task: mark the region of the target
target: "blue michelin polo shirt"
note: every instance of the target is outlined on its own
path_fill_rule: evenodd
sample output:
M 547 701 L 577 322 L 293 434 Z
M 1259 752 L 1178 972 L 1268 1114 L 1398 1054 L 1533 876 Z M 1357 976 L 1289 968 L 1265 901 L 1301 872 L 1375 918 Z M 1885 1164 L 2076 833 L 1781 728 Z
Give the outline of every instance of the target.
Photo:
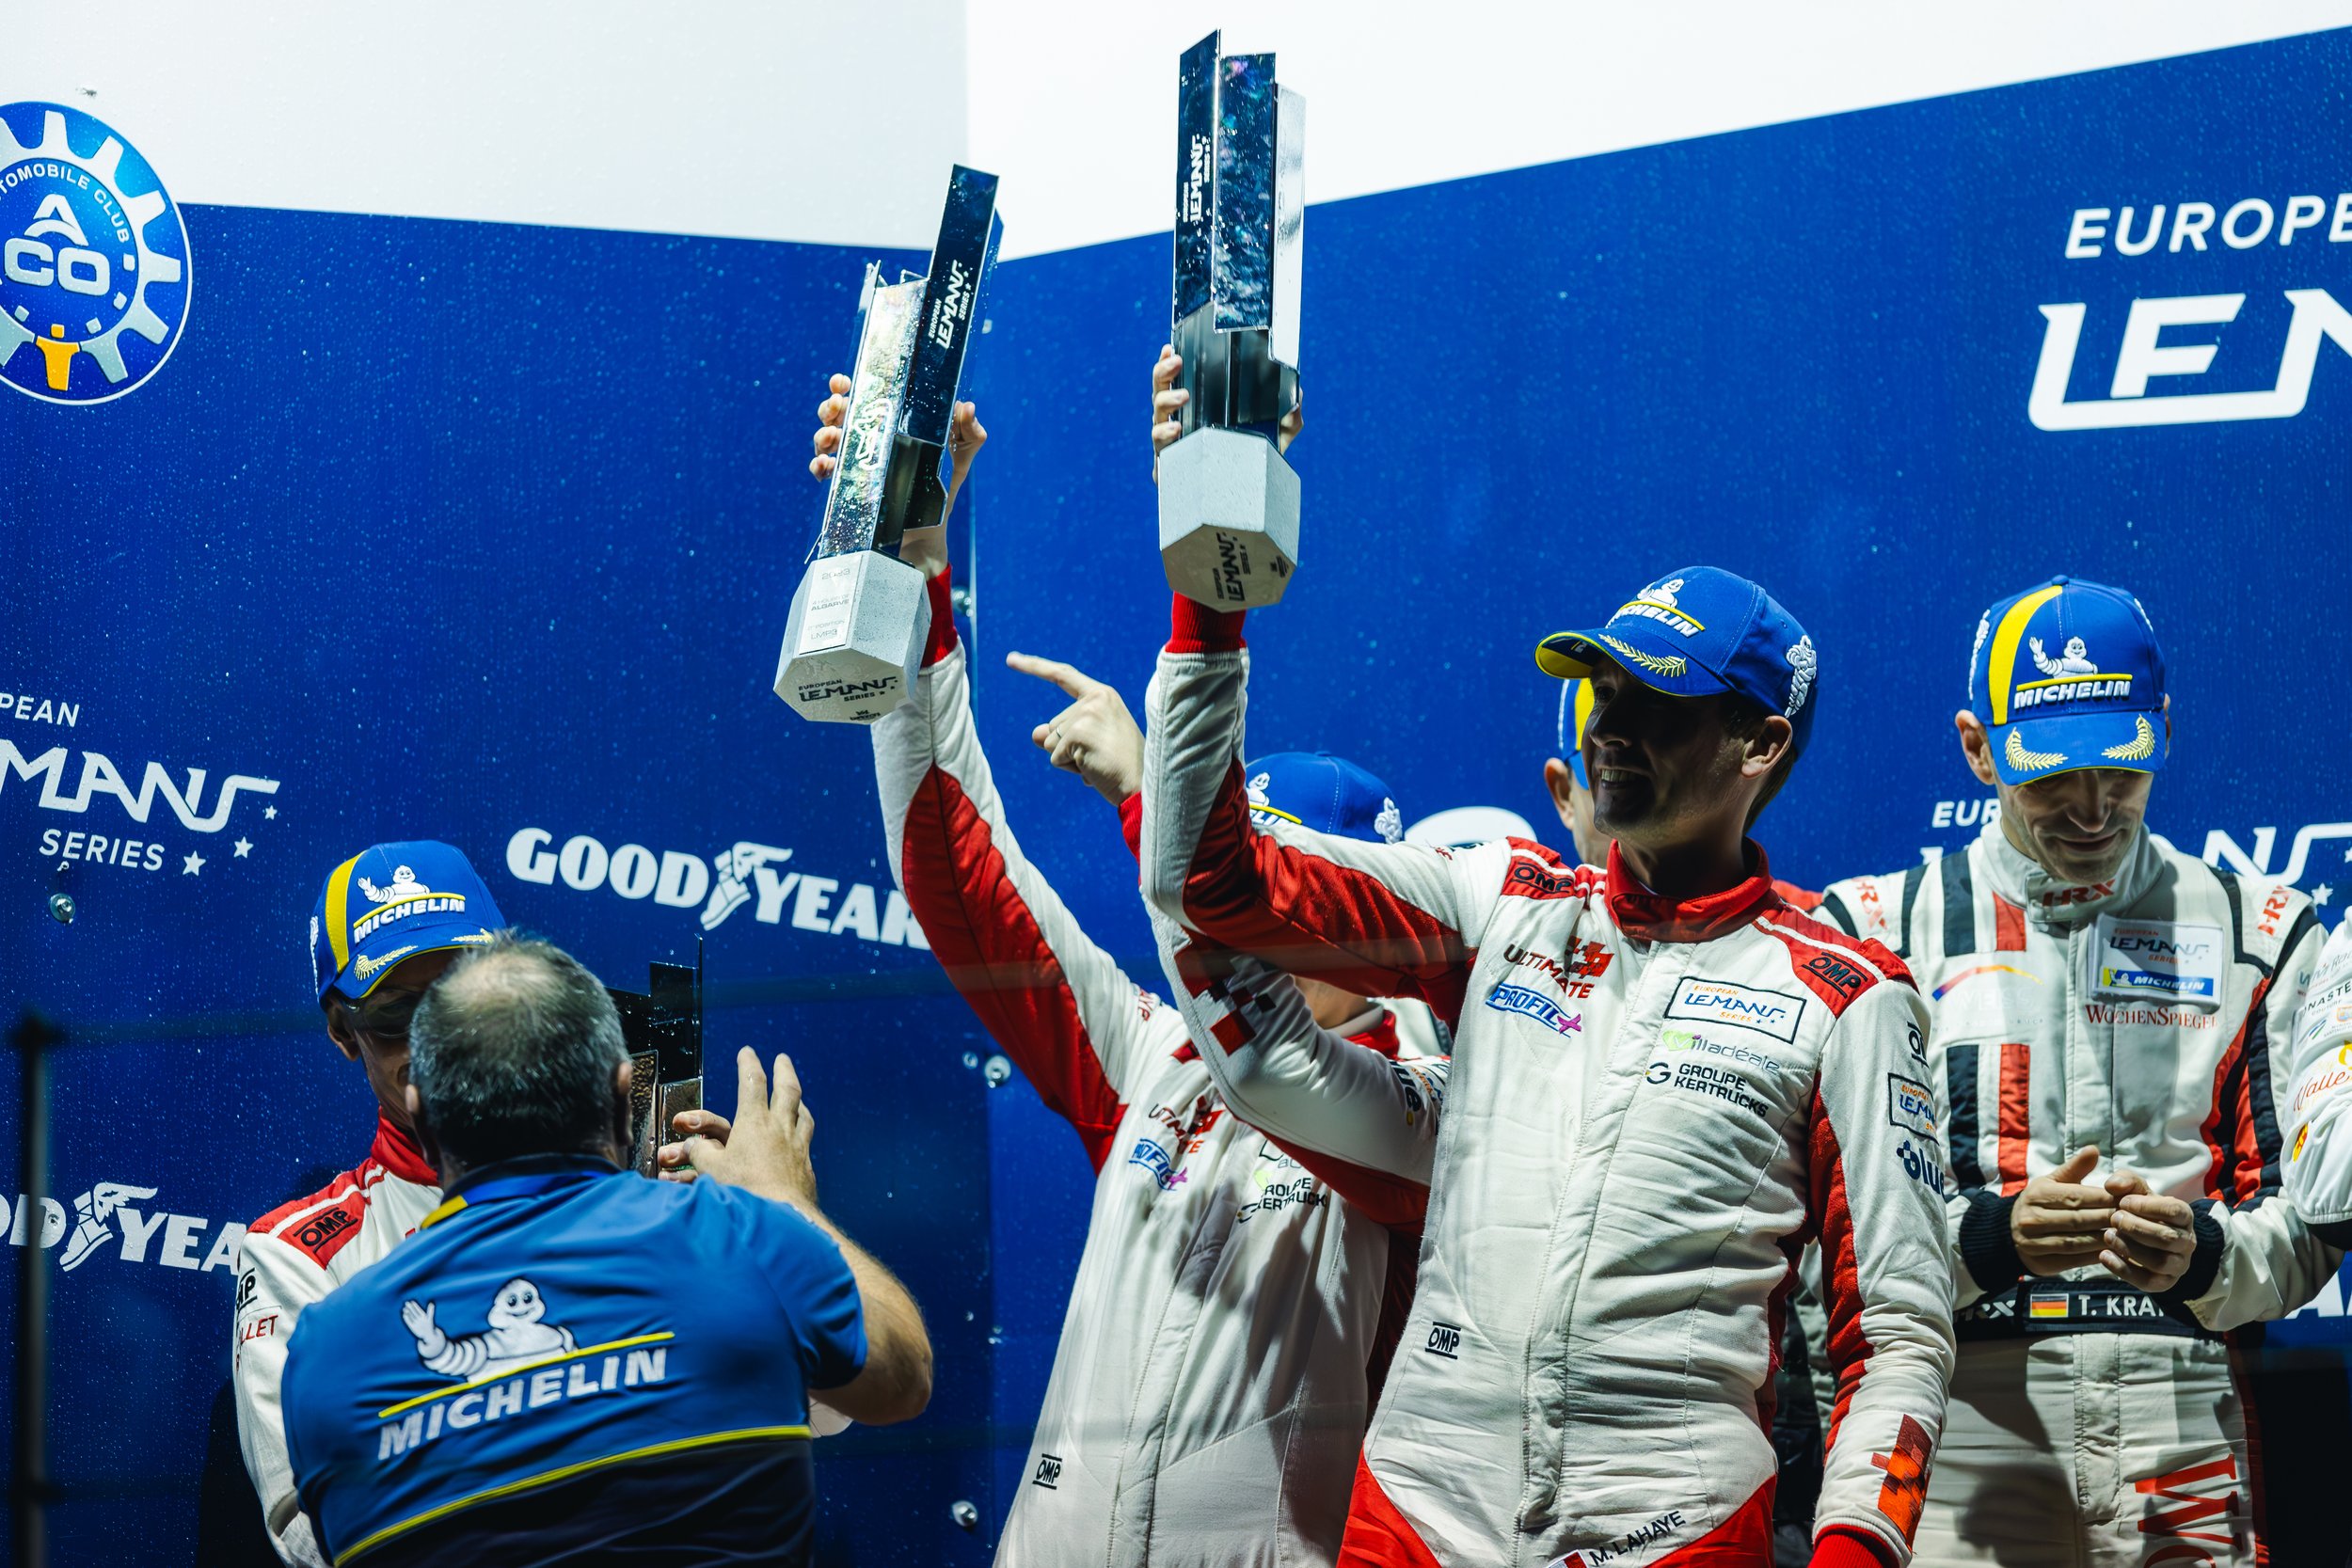
M 287 1439 L 304 1506 L 334 1564 L 436 1561 L 562 1562 L 655 1551 L 665 1564 L 805 1561 L 814 1514 L 807 1391 L 843 1386 L 861 1371 L 867 1350 L 855 1284 L 837 1244 L 791 1208 L 705 1180 L 690 1185 L 644 1180 L 592 1156 L 541 1155 L 493 1164 L 465 1177 L 413 1237 L 302 1315 L 290 1342 L 282 1386 Z

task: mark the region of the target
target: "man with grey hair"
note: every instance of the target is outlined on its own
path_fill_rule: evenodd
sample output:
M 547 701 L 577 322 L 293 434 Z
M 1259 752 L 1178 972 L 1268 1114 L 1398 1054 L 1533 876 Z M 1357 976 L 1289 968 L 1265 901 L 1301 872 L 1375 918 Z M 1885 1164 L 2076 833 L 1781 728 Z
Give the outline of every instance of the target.
M 692 1139 L 687 1148 L 703 1180 L 687 1185 L 625 1175 L 630 1068 L 611 998 L 591 973 L 551 945 L 503 933 L 460 957 L 417 1006 L 406 1101 L 419 1140 L 448 1195 L 413 1239 L 304 1314 L 289 1347 L 283 1385 L 287 1434 L 303 1507 L 331 1561 L 574 1564 L 658 1559 L 672 1565 L 808 1561 L 814 1513 L 807 1403 L 812 1389 L 850 1418 L 878 1424 L 913 1418 L 928 1402 L 932 1354 L 916 1307 L 898 1282 L 822 1215 L 807 1154 L 812 1125 L 788 1057 L 776 1057 L 772 1085 L 754 1051 L 740 1052 L 739 1103 L 726 1142 Z

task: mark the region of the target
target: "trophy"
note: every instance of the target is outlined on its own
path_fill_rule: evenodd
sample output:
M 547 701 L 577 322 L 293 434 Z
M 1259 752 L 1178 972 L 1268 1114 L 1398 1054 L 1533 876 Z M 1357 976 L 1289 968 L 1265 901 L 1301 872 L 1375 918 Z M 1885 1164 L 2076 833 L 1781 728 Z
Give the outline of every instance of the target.
M 1276 444 L 1279 423 L 1296 407 L 1303 198 L 1303 99 L 1275 83 L 1272 54 L 1219 56 L 1220 33 L 1213 33 L 1185 52 L 1181 61 L 1171 344 L 1184 359 L 1178 385 L 1189 390 L 1179 438 L 1159 454 L 1160 549 L 1173 590 L 1210 608 L 1237 610 L 1279 601 L 1296 562 L 1299 484 Z
M 620 1015 L 625 1043 L 632 1061 L 628 1159 L 640 1175 L 657 1177 L 656 1152 L 671 1136 L 675 1116 L 702 1107 L 703 1030 L 701 958 L 699 948 L 694 967 L 658 962 L 650 964 L 649 991 L 639 993 L 606 987 Z
M 792 709 L 810 720 L 870 723 L 899 705 L 914 678 L 930 631 L 930 605 L 922 572 L 890 555 L 905 531 L 943 522 L 951 461 L 947 450 L 959 383 L 980 291 L 994 257 L 1003 226 L 994 214 L 997 177 L 956 165 L 927 275 L 885 283 L 881 263 L 869 263 L 860 302 L 861 324 L 840 446 L 814 555 L 792 601 L 773 689 Z

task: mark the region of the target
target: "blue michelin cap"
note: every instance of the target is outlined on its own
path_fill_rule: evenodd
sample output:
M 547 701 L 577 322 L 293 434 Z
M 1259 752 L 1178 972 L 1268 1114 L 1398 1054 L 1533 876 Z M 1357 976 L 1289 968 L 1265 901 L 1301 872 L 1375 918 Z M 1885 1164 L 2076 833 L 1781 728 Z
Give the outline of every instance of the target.
M 355 1000 L 365 997 L 400 960 L 421 954 L 485 943 L 505 923 L 485 883 L 461 851 L 438 841 L 414 841 L 376 845 L 337 866 L 325 880 L 310 924 L 314 976 L 321 1000 L 331 988 Z
M 1817 655 L 1812 641 L 1793 616 L 1757 584 L 1719 568 L 1693 565 L 1655 580 L 1616 610 L 1602 628 L 1554 634 L 1536 646 L 1535 660 L 1544 673 L 1563 679 L 1581 679 L 1603 658 L 1613 660 L 1646 686 L 1677 697 L 1734 691 L 1791 721 L 1794 751 L 1801 753 L 1808 740 L 1815 706 Z
M 1277 820 L 1298 824 L 1320 833 L 1372 842 L 1397 843 L 1405 837 L 1401 814 L 1384 783 L 1352 762 L 1327 753 L 1285 752 L 1266 755 L 1244 764 L 1252 818 L 1263 828 Z
M 1578 787 L 1589 790 L 1590 785 L 1581 750 L 1582 739 L 1589 724 L 1594 700 L 1590 684 L 1581 677 L 1564 680 L 1558 720 L 1558 755 L 1565 760 Z
M 2137 598 L 2124 590 L 2061 577 L 1994 604 L 1979 620 L 1970 666 L 1969 708 L 1986 721 L 1997 777 L 2013 786 L 2066 770 L 2109 768 L 2153 773 L 2169 756 L 2165 717 L 2166 661 L 2152 625 Z

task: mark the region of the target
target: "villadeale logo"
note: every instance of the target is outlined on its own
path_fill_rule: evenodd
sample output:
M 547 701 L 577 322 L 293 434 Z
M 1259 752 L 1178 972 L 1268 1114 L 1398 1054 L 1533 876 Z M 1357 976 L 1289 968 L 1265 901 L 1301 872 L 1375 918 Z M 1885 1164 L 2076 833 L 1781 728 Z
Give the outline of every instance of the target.
M 189 250 L 181 214 L 151 166 L 117 132 L 80 110 L 41 102 L 0 105 L 0 380 L 33 397 L 57 404 L 102 404 L 135 389 L 162 368 L 182 335 L 191 293 Z

